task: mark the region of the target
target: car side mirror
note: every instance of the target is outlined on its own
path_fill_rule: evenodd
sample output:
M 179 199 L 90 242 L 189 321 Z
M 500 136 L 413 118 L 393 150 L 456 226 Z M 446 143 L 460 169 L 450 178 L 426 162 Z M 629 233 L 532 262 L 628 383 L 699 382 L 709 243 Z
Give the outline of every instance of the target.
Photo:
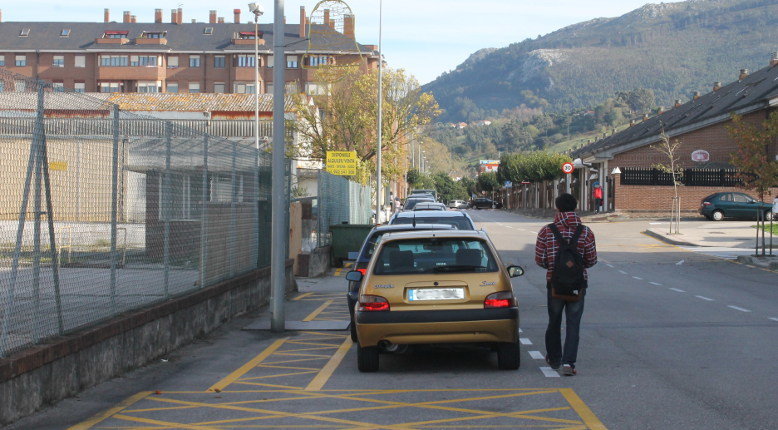
M 346 278 L 346 280 L 354 282 L 361 282 L 363 278 L 363 274 L 361 272 L 354 270 L 356 271 L 351 271 L 347 273 Z
M 512 265 L 507 267 L 507 272 L 508 270 L 509 277 L 513 278 L 516 277 L 521 276 L 525 273 L 524 269 L 520 266 L 519 266 Z

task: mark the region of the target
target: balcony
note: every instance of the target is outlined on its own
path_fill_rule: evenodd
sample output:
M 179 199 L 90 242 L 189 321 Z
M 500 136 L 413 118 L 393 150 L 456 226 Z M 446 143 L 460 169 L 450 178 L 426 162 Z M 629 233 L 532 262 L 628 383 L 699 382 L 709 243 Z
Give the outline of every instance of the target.
M 167 43 L 167 39 L 165 38 L 136 38 L 135 40 L 135 44 L 138 45 L 166 45 Z
M 164 80 L 166 75 L 166 70 L 164 67 L 132 66 L 126 67 L 100 66 L 99 65 L 96 78 L 102 80 Z

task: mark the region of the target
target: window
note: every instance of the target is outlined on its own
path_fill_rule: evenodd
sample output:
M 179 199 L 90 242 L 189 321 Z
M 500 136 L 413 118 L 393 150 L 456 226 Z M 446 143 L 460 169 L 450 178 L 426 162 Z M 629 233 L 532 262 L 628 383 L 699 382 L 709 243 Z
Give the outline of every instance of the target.
M 217 202 L 232 202 L 233 187 L 231 174 L 230 176 L 217 176 L 210 178 L 210 201 Z M 243 175 L 237 175 L 236 178 L 235 202 L 243 202 Z
M 65 63 L 64 56 L 59 55 L 55 55 L 54 57 L 53 55 L 52 67 L 57 67 L 61 68 L 65 66 Z
M 168 68 L 178 68 L 179 66 L 179 57 L 177 56 L 169 56 L 167 59 L 168 62 L 167 65 Z
M 101 82 L 98 84 L 99 88 L 99 92 L 104 93 L 114 93 L 121 92 L 122 84 L 118 82 Z
M 744 194 L 738 193 L 734 193 L 730 195 L 732 195 L 733 199 L 734 202 L 743 203 L 748 203 L 754 201 L 753 199 L 748 196 Z
M 323 55 L 318 56 L 314 55 L 307 58 L 310 67 L 314 67 L 334 64 L 334 57 Z
M 242 40 L 252 40 L 256 39 L 256 35 L 253 31 L 251 32 L 241 32 L 238 34 L 238 38 Z
M 83 68 L 86 67 L 85 60 L 85 56 L 81 55 L 77 55 L 76 54 L 74 63 L 75 67 L 79 68 Z
M 455 238 L 419 238 L 421 239 L 397 240 L 391 241 L 383 245 L 376 259 L 374 274 L 426 274 L 464 272 L 474 273 L 495 272 L 499 269 L 494 257 L 485 243 L 477 239 Z
M 234 89 L 233 93 L 244 94 L 251 94 L 255 93 L 255 82 L 234 82 Z
M 298 61 L 297 56 L 295 56 L 289 55 L 291 56 L 287 56 L 286 63 L 286 68 L 298 68 Z
M 60 34 L 60 37 L 69 37 L 71 32 L 71 29 L 67 28 L 64 29 L 63 28 Z
M 212 35 L 213 33 L 213 27 L 206 27 L 203 32 L 204 35 Z
M 216 82 L 215 84 L 214 82 L 214 87 L 213 92 L 216 93 L 224 93 L 225 91 L 225 84 L 222 82 Z
M 223 55 L 215 55 L 214 58 L 214 68 L 225 68 L 225 56 Z
M 200 67 L 200 56 L 198 55 L 190 55 L 189 58 L 189 67 Z
M 274 56 L 272 55 L 268 55 L 267 57 L 267 61 L 266 63 L 268 68 L 273 68 L 274 62 Z
M 254 67 L 255 63 L 255 55 L 240 54 L 235 56 L 235 67 Z
M 116 55 L 101 55 L 100 58 L 100 66 L 115 67 L 121 67 L 128 66 L 129 62 L 128 56 Z
M 298 82 L 297 81 L 293 81 L 291 82 L 286 82 L 284 92 L 285 90 L 285 94 L 294 94 L 299 92 Z
M 24 67 L 28 64 L 27 63 L 26 55 L 16 55 L 15 58 L 15 66 L 18 67 Z
M 5 66 L 5 56 L 1 55 L 0 56 L 0 66 Z
M 53 81 L 52 86 L 54 92 L 64 92 L 64 83 L 62 82 L 54 82 Z
M 179 91 L 179 87 L 177 82 L 168 82 L 166 92 L 169 93 L 178 93 Z
M 20 32 L 19 37 L 28 37 L 30 32 L 30 28 L 23 28 Z
M 189 93 L 200 93 L 200 83 L 198 82 L 189 82 L 188 87 L 189 89 Z
M 161 81 L 138 81 L 137 86 L 137 93 L 157 93 L 161 92 Z
M 26 89 L 26 82 L 23 80 L 15 80 L 14 83 L 14 90 L 17 92 L 24 92 Z
M 102 38 L 113 39 L 119 39 L 126 38 L 128 34 L 128 31 L 105 31 Z
M 160 39 L 165 37 L 166 36 L 166 32 L 145 32 L 145 31 L 141 34 L 141 38 L 150 39 Z
M 322 95 L 326 95 L 329 93 L 328 89 L 328 85 L 324 84 L 312 83 L 306 83 L 306 94 L 312 96 Z
M 85 83 L 83 82 L 75 82 L 74 85 L 74 91 L 78 93 L 84 93 L 85 91 Z
M 130 56 L 130 66 L 137 67 L 137 66 L 146 67 L 154 67 L 158 66 L 159 62 L 159 56 Z

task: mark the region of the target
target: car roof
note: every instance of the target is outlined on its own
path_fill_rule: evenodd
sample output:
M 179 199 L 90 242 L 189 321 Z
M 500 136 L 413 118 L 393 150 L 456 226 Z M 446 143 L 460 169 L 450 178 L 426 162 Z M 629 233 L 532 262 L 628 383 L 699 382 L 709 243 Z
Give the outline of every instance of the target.
M 437 218 L 444 217 L 464 217 L 469 218 L 465 212 L 457 211 L 423 211 L 419 212 L 411 211 L 406 212 L 400 212 L 395 215 L 396 218 L 414 218 L 421 219 L 427 217 L 433 217 Z
M 421 202 L 416 205 L 415 204 L 414 210 L 418 210 L 419 208 L 430 207 L 434 207 L 445 208 L 445 204 L 438 202 Z
M 455 228 L 448 224 L 417 223 L 415 226 L 412 224 L 391 224 L 378 226 L 373 229 L 371 233 L 377 232 L 396 231 L 423 230 L 452 230 Z
M 437 237 L 442 238 L 474 238 L 486 240 L 488 239 L 486 232 L 479 230 L 445 230 L 441 231 L 435 230 L 423 230 L 419 231 L 400 232 L 385 234 L 382 238 L 382 243 L 393 240 L 429 238 Z

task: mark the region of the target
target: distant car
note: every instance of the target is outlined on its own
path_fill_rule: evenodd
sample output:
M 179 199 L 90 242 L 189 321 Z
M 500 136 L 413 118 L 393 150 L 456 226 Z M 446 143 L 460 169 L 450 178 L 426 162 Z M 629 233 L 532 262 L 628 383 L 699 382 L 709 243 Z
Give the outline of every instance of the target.
M 484 231 L 424 231 L 389 233 L 381 241 L 364 274 L 358 271 L 349 272 L 346 277 L 350 281 L 361 282 L 354 318 L 358 341 L 357 356 L 358 369 L 362 372 L 378 371 L 380 350 L 392 351 L 411 344 L 479 344 L 491 346 L 497 351 L 497 360 L 499 369 L 514 370 L 520 367 L 519 309 L 510 278 L 524 274 L 522 267 L 505 265 Z
M 699 210 L 699 213 L 710 220 L 720 221 L 727 218 L 756 219 L 758 210 L 764 215 L 764 219 L 768 220 L 773 216 L 772 211 L 772 204 L 761 202 L 746 194 L 737 192 L 719 192 L 708 196 L 702 199 Z
M 449 208 L 454 209 L 466 209 L 468 206 L 467 202 L 466 202 L 462 200 L 451 200 L 453 201 L 449 201 L 448 206 Z
M 415 211 L 443 211 L 447 210 L 447 206 L 442 203 L 436 202 L 421 202 L 417 203 L 413 209 Z
M 413 197 L 409 197 L 403 206 L 403 210 L 408 211 L 412 211 L 416 205 L 417 204 L 423 202 L 435 202 L 434 198 L 430 197 L 418 197 L 420 198 Z
M 390 233 L 429 230 L 452 230 L 455 228 L 448 224 L 429 224 L 420 223 L 416 224 L 407 224 L 385 225 L 374 227 L 367 236 L 361 247 L 354 264 L 354 269 L 360 272 L 364 275 L 375 248 L 385 234 Z M 348 281 L 347 298 L 348 307 L 351 320 L 351 334 L 353 342 L 357 341 L 355 329 L 353 322 L 354 310 L 354 306 L 358 299 L 358 293 L 360 282 Z
M 471 205 L 473 208 L 477 209 L 496 208 L 497 204 L 492 200 L 487 198 L 477 198 L 475 199 L 474 199 Z
M 465 212 L 453 211 L 422 211 L 418 212 L 414 211 L 410 212 L 409 211 L 396 213 L 391 219 L 389 225 L 400 224 L 418 224 L 422 223 L 429 224 L 448 224 L 460 230 L 475 230 L 474 224 L 471 218 Z

